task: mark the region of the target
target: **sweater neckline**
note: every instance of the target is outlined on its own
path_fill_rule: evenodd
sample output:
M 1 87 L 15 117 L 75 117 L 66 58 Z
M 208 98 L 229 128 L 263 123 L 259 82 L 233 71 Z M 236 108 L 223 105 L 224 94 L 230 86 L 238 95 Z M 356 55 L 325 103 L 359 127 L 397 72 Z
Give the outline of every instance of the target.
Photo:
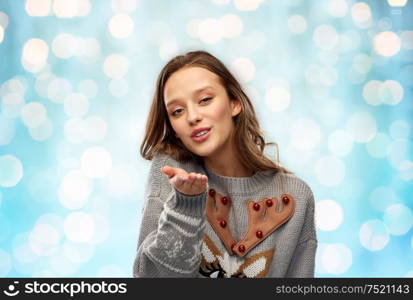
M 255 172 L 252 176 L 246 177 L 236 177 L 224 176 L 217 173 L 211 170 L 204 166 L 204 168 L 210 182 L 219 185 L 224 185 L 227 189 L 227 193 L 239 194 L 249 192 L 254 192 L 262 188 L 262 184 L 265 184 L 276 172 L 270 170 L 264 171 L 259 171 Z

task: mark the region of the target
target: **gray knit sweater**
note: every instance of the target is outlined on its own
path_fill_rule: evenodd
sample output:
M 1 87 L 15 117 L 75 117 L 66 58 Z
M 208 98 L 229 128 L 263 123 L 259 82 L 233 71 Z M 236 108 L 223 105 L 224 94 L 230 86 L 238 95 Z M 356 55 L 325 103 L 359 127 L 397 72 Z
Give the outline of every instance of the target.
M 180 163 L 165 155 L 157 155 L 152 161 L 145 196 L 145 201 L 133 272 L 134 277 L 314 277 L 314 263 L 317 241 L 314 223 L 314 198 L 311 190 L 305 182 L 293 175 L 270 171 L 260 171 L 249 177 L 230 177 L 222 176 L 194 163 Z M 174 189 L 169 182 L 168 177 L 159 170 L 166 165 L 182 168 L 188 172 L 202 173 L 208 176 L 208 188 L 204 193 L 192 196 L 185 195 Z

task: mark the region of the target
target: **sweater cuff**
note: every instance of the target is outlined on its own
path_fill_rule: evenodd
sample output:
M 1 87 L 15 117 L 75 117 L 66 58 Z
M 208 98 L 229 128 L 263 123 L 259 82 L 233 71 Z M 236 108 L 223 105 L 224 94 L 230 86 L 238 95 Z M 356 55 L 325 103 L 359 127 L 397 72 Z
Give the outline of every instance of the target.
M 175 196 L 167 202 L 168 206 L 176 211 L 189 216 L 198 217 L 203 217 L 205 213 L 205 206 L 207 191 L 197 195 L 187 195 L 180 192 L 178 190 L 174 189 Z

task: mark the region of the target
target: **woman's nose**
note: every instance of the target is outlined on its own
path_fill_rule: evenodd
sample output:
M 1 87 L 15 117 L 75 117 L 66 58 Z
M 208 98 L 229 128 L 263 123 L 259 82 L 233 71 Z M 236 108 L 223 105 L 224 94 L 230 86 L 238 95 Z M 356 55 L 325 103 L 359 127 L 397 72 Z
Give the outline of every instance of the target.
M 199 122 L 201 119 L 201 115 L 198 109 L 191 107 L 192 108 L 188 108 L 188 112 L 187 117 L 188 122 L 192 124 L 195 123 Z

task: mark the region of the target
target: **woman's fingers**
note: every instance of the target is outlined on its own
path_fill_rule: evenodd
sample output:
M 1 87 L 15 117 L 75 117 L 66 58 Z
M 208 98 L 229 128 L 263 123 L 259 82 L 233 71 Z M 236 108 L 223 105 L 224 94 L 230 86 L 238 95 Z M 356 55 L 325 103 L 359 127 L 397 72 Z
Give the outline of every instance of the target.
M 202 174 L 196 173 L 193 172 L 189 173 L 184 170 L 180 168 L 176 168 L 168 166 L 161 167 L 162 172 L 168 176 L 171 184 L 177 189 L 184 194 L 193 195 L 201 193 L 205 190 L 207 181 L 208 181 L 207 176 Z

